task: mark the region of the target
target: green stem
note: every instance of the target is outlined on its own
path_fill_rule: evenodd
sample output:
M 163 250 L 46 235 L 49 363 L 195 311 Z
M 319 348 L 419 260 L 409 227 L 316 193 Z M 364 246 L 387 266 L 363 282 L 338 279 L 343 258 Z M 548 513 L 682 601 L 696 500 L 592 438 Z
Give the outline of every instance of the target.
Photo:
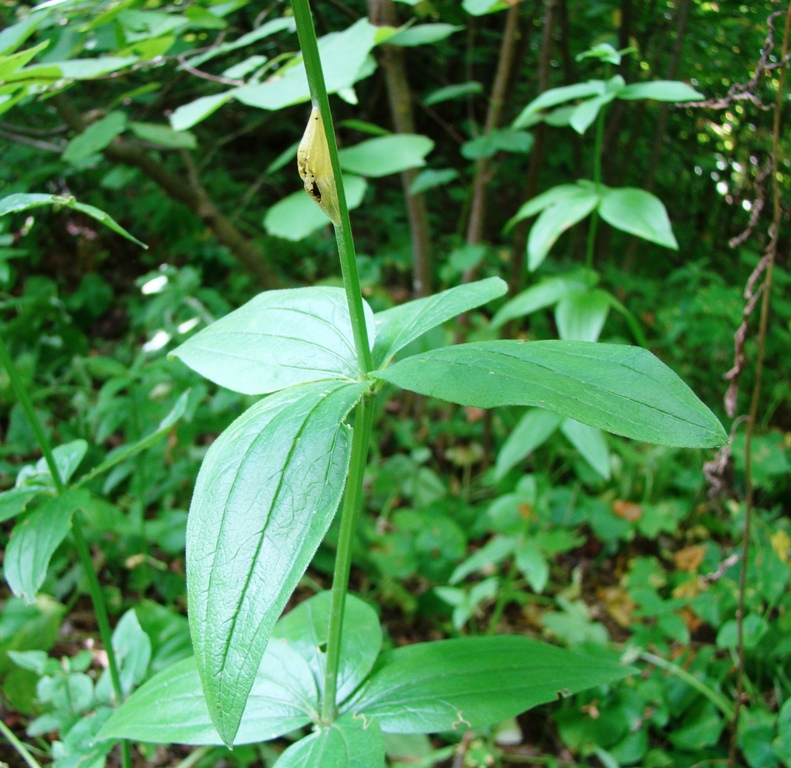
M 0 731 L 30 768 L 42 768 L 41 766 L 31 754 L 26 747 L 16 736 L 0 718 Z
M 324 723 L 332 723 L 336 714 L 337 677 L 340 660 L 344 610 L 350 571 L 357 516 L 361 506 L 363 483 L 373 419 L 374 399 L 373 395 L 365 395 L 356 406 L 350 464 L 341 517 L 341 525 L 333 579 L 324 690 L 321 716 Z
M 112 644 L 112 634 L 105 602 L 79 517 L 79 513 L 75 512 L 72 519 L 72 532 L 76 546 L 88 583 L 101 639 L 107 655 L 112 685 L 116 701 L 120 704 L 122 696 L 118 667 Z M 59 472 L 51 446 L 33 405 L 30 395 L 24 384 L 2 336 L 0 336 L 0 362 L 5 369 L 18 401 L 29 423 L 52 476 L 57 494 L 61 495 L 67 490 Z M 129 743 L 125 741 L 122 744 L 123 768 L 131 768 L 131 752 Z
M 681 667 L 658 656 L 648 652 L 644 652 L 640 654 L 640 658 L 675 675 L 692 687 L 713 703 L 729 721 L 733 718 L 733 706 L 730 701 L 721 694 L 713 690 Z
M 335 226 L 342 273 L 349 309 L 359 368 L 363 376 L 373 368 L 364 313 L 362 296 L 357 268 L 354 243 L 338 154 L 338 149 L 310 6 L 309 0 L 292 0 L 292 6 L 307 76 L 312 102 L 319 108 L 325 129 L 332 169 L 337 188 L 341 224 Z
M 593 178 L 596 194 L 600 195 L 602 183 L 602 156 L 604 129 L 604 111 L 600 109 L 596 119 L 596 126 L 593 165 Z M 599 217 L 597 208 L 592 212 L 586 247 L 586 280 L 590 288 L 592 284 L 593 274 L 593 262 L 595 243 Z
M 511 599 L 513 584 L 517 573 L 516 560 L 512 557 L 509 567 L 508 572 L 498 591 L 498 599 L 489 621 L 486 633 L 489 636 L 494 635 L 507 603 Z

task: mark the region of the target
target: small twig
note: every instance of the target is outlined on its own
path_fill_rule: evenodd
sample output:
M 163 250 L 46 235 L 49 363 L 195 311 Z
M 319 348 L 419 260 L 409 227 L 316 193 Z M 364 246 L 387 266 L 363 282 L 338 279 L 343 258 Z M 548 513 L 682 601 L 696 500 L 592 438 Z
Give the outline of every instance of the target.
M 765 205 L 765 181 L 771 170 L 770 164 L 766 162 L 757 175 L 754 182 L 756 193 L 755 199 L 751 203 L 751 213 L 749 221 L 743 232 L 729 240 L 729 247 L 734 248 L 738 247 L 751 237 Z
M 243 86 L 245 81 L 225 77 L 217 75 L 213 75 L 198 69 L 190 65 L 186 59 L 186 54 L 179 54 L 177 59 L 181 68 L 195 76 L 209 81 L 237 87 Z
M 685 102 L 682 106 L 691 107 L 701 107 L 718 110 L 728 109 L 737 103 L 746 101 L 765 112 L 773 108 L 773 104 L 765 104 L 756 93 L 761 78 L 778 69 L 783 70 L 789 62 L 789 54 L 784 50 L 779 61 L 771 63 L 770 58 L 775 47 L 775 34 L 774 25 L 775 19 L 786 12 L 777 11 L 769 15 L 767 20 L 768 32 L 758 61 L 755 70 L 747 83 L 736 83 L 729 88 L 726 96 L 698 102 Z

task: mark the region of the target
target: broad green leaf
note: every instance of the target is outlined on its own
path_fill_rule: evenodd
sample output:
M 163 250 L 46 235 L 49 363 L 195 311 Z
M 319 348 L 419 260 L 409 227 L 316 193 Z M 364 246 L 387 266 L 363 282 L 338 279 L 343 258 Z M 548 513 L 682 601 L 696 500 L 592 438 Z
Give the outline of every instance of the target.
M 456 567 L 449 579 L 449 584 L 456 584 L 463 580 L 470 574 L 487 569 L 494 565 L 497 565 L 514 552 L 517 542 L 515 538 L 498 536 L 491 539 L 483 546 Z
M 529 234 L 527 247 L 528 267 L 530 271 L 535 271 L 543 262 L 552 247 L 562 233 L 586 217 L 599 205 L 600 199 L 598 194 L 592 189 L 578 188 L 578 193 L 564 198 L 562 202 L 558 202 L 544 209 L 531 229 Z
M 172 128 L 176 131 L 183 131 L 188 129 L 207 118 L 234 97 L 234 89 L 222 93 L 201 97 L 177 108 L 169 117 Z
M 66 537 L 70 529 L 72 515 L 77 508 L 85 508 L 90 501 L 88 493 L 81 490 L 70 490 L 59 496 L 49 499 L 38 508 L 16 524 L 5 553 L 4 564 L 5 577 L 13 593 L 24 600 L 29 604 L 33 602 L 38 591 L 45 579 L 50 560 L 56 549 Z
M 460 285 L 429 297 L 418 299 L 378 313 L 375 315 L 376 340 L 373 348 L 375 365 L 380 366 L 386 365 L 396 353 L 428 331 L 462 313 L 483 305 L 507 292 L 507 284 L 499 278 L 489 278 L 473 283 Z
M 128 738 L 137 741 L 162 744 L 221 745 L 222 741 L 210 718 L 194 656 L 171 665 L 144 684 L 115 712 L 99 734 L 100 739 Z M 305 726 L 318 716 L 318 696 L 312 674 L 305 660 L 283 640 L 272 640 L 267 647 L 257 671 L 235 742 L 245 744 L 270 740 Z
M 466 12 L 474 16 L 478 16 L 499 11 L 508 8 L 508 4 L 502 0 L 463 0 L 462 6 Z
M 44 41 L 33 47 L 8 56 L 0 56 L 0 82 L 4 82 L 12 73 L 25 66 L 40 52 L 48 46 L 49 41 Z
M 334 93 L 352 87 L 356 81 L 373 72 L 364 65 L 375 43 L 377 28 L 364 17 L 345 30 L 322 37 L 319 41 L 319 49 L 328 93 Z M 245 86 L 235 89 L 234 97 L 246 105 L 263 109 L 274 110 L 309 100 L 310 96 L 304 65 L 301 61 L 283 72 L 282 76 L 273 78 L 262 84 Z
M 580 135 L 584 134 L 588 127 L 594 122 L 602 107 L 609 103 L 616 97 L 615 93 L 609 92 L 584 101 L 576 107 L 570 115 L 569 124 Z
M 344 171 L 367 177 L 377 178 L 414 168 L 425 166 L 425 156 L 434 148 L 434 142 L 425 136 L 412 134 L 395 134 L 367 140 L 355 146 L 343 149 L 339 153 L 339 160 Z
M 498 328 L 513 319 L 526 315 L 553 305 L 570 295 L 583 290 L 586 286 L 584 273 L 576 273 L 559 277 L 546 278 L 521 293 L 502 306 L 492 319 L 492 327 Z M 598 282 L 598 276 L 594 276 L 593 281 Z
M 714 447 L 725 444 L 728 437 L 718 420 L 673 371 L 646 350 L 631 346 L 569 341 L 493 341 L 447 347 L 410 357 L 372 375 L 404 388 L 466 406 L 488 408 L 506 405 L 538 406 L 620 435 L 656 444 L 683 447 Z
M 433 23 L 415 25 L 399 31 L 386 39 L 387 44 L 405 47 L 411 47 L 435 43 L 445 39 L 456 32 L 462 30 L 465 26 L 454 25 L 443 23 Z
M 289 388 L 262 400 L 231 424 L 211 446 L 203 462 L 194 491 L 187 528 L 187 578 L 190 626 L 199 670 L 212 719 L 225 744 L 232 744 L 271 630 L 328 529 L 342 494 L 349 460 L 350 432 L 343 419 L 362 395 L 367 385 L 325 381 Z
M 469 160 L 492 157 L 501 151 L 515 153 L 527 154 L 531 150 L 534 140 L 530 133 L 512 128 L 507 128 L 493 131 L 475 138 L 465 143 L 461 148 L 461 155 Z
M 24 511 L 31 500 L 42 491 L 37 488 L 22 488 L 12 488 L 0 493 L 0 522 L 3 522 L 19 514 Z
M 483 87 L 481 83 L 477 81 L 470 81 L 463 83 L 444 87 L 433 91 L 423 99 L 425 106 L 431 106 L 449 100 L 460 98 L 471 95 L 478 94 L 483 92 Z
M 616 228 L 670 249 L 678 250 L 678 244 L 673 234 L 671 224 L 664 205 L 655 195 L 638 188 L 620 188 L 618 189 L 603 189 L 599 213 L 604 221 Z
M 530 409 L 522 417 L 503 445 L 498 454 L 495 469 L 495 477 L 500 480 L 507 472 L 526 458 L 545 442 L 555 431 L 561 423 L 562 417 L 557 413 L 541 409 Z
M 168 13 L 149 10 L 141 10 L 125 9 L 120 12 L 116 18 L 121 28 L 127 44 L 139 42 L 152 38 L 156 38 L 183 28 L 189 24 L 189 19 L 185 16 L 173 13 Z
M 680 102 L 702 100 L 706 97 L 685 83 L 678 81 L 653 81 L 644 83 L 636 83 L 625 86 L 618 94 L 618 99 L 632 100 L 648 99 L 667 102 Z
M 129 609 L 118 622 L 113 632 L 112 643 L 117 662 L 122 693 L 126 697 L 145 677 L 151 657 L 151 640 L 141 627 L 134 609 Z M 105 669 L 96 686 L 96 697 L 104 701 L 113 702 L 115 698 L 110 676 L 109 669 Z
M 54 461 L 59 475 L 64 485 L 68 485 L 71 478 L 87 452 L 88 445 L 86 441 L 80 439 L 55 447 L 52 452 Z M 35 465 L 29 465 L 21 469 L 17 477 L 16 482 L 16 488 L 35 488 L 55 492 L 56 486 L 46 460 L 43 456 Z
M 517 212 L 509 221 L 505 226 L 506 231 L 513 227 L 518 221 L 532 217 L 551 205 L 563 204 L 567 200 L 579 196 L 581 188 L 578 184 L 566 184 L 553 187 L 535 197 L 523 204 Z
M 86 130 L 71 140 L 66 147 L 62 156 L 65 161 L 75 163 L 102 151 L 111 143 L 113 139 L 126 129 L 126 115 L 122 112 L 114 111 L 88 126 Z
M 544 92 L 526 106 L 513 123 L 513 128 L 522 128 L 529 124 L 533 115 L 541 111 L 573 100 L 587 98 L 603 94 L 606 89 L 606 83 L 601 80 L 593 80 L 585 82 L 551 89 Z
M 555 318 L 560 338 L 564 340 L 597 341 L 606 320 L 611 305 L 610 296 L 607 292 L 600 290 L 583 290 L 567 296 L 560 300 L 556 307 Z
M 545 589 L 549 579 L 549 566 L 546 557 L 534 541 L 529 540 L 520 544 L 516 551 L 515 562 L 517 568 L 525 577 L 531 589 L 540 595 Z
M 0 55 L 8 54 L 16 50 L 38 27 L 50 15 L 51 9 L 43 9 L 29 14 L 23 20 L 4 28 L 0 33 Z
M 353 595 L 346 595 L 344 615 L 344 630 L 342 636 L 338 676 L 337 701 L 343 701 L 354 691 L 370 672 L 381 649 L 382 641 L 381 626 L 376 612 L 368 605 Z M 321 698 L 324 690 L 326 653 L 330 616 L 331 592 L 323 592 L 305 601 L 280 619 L 271 637 L 283 639 L 309 663 Z
M 284 30 L 294 32 L 296 28 L 293 16 L 271 19 L 254 30 L 241 36 L 234 41 L 211 46 L 208 50 L 195 56 L 187 57 L 187 63 L 194 68 L 199 67 L 207 61 L 216 57 L 244 47 L 250 46 L 271 35 Z
M 446 185 L 458 178 L 459 174 L 455 169 L 445 168 L 447 169 L 427 169 L 419 173 L 411 185 L 409 192 L 410 195 L 416 195 L 437 187 Z
M 187 404 L 190 391 L 188 390 L 181 394 L 171 410 L 153 432 L 134 443 L 120 446 L 109 453 L 103 461 L 76 483 L 78 487 L 83 485 L 99 475 L 140 452 L 154 445 L 157 441 L 168 433 L 173 426 L 183 415 Z
M 344 709 L 367 721 L 376 718 L 384 733 L 422 733 L 446 731 L 464 731 L 493 724 L 517 715 L 539 704 L 546 703 L 594 686 L 607 684 L 634 673 L 635 669 L 596 657 L 583 656 L 520 636 L 500 636 L 483 638 L 467 638 L 409 645 L 384 654 L 357 700 Z
M 104 57 L 84 59 L 73 59 L 55 62 L 47 62 L 47 66 L 57 68 L 60 72 L 60 77 L 73 80 L 88 80 L 128 68 L 138 62 L 139 58 L 135 56 L 125 57 Z
M 110 229 L 141 246 L 147 248 L 145 244 L 138 240 L 125 230 L 111 217 L 103 211 L 90 205 L 78 203 L 70 197 L 37 193 L 16 193 L 0 200 L 0 216 L 33 208 L 48 205 L 64 206 L 80 211 L 102 223 Z
M 311 287 L 264 292 L 190 338 L 171 353 L 191 368 L 212 381 L 231 390 L 251 395 L 264 394 L 295 385 L 320 380 L 354 380 L 359 378 L 353 335 L 345 292 L 339 287 Z M 373 314 L 365 303 L 366 323 L 373 330 Z
M 193 133 L 186 131 L 175 131 L 169 126 L 152 123 L 131 122 L 128 126 L 138 138 L 165 148 L 176 149 L 195 149 L 198 141 Z
M 384 768 L 384 742 L 378 722 L 347 714 L 337 719 L 330 726 L 318 726 L 314 732 L 291 745 L 276 761 L 274 768 Z
M 604 479 L 610 479 L 610 459 L 606 441 L 601 430 L 579 422 L 573 419 L 566 418 L 561 423 L 560 430 L 578 451 L 588 464 Z
M 263 224 L 269 234 L 293 241 L 301 240 L 316 231 L 326 228 L 330 223 L 327 217 L 301 188 L 269 208 L 263 219 Z M 359 176 L 343 174 L 343 181 L 349 210 L 353 210 L 361 205 L 367 186 L 366 180 Z

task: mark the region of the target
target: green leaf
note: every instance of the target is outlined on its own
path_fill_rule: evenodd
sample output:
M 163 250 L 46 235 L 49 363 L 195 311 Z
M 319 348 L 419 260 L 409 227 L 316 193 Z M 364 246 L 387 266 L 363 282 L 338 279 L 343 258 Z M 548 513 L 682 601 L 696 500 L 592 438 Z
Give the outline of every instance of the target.
M 499 11 L 508 8 L 508 4 L 502 0 L 463 0 L 462 4 L 465 11 L 471 15 L 478 16 Z
M 48 46 L 49 41 L 44 41 L 33 47 L 8 56 L 0 56 L 0 82 L 6 81 L 8 76 L 25 66 L 40 52 Z
M 193 133 L 186 131 L 176 131 L 169 126 L 152 123 L 132 122 L 128 126 L 138 138 L 165 148 L 174 149 L 195 149 L 198 141 Z
M 618 99 L 631 100 L 649 99 L 666 102 L 680 102 L 702 100 L 706 97 L 685 83 L 678 81 L 653 81 L 644 83 L 636 83 L 625 86 L 618 94 Z
M 106 57 L 83 59 L 73 59 L 55 62 L 47 62 L 47 67 L 54 67 L 58 69 L 62 78 L 76 80 L 88 80 L 125 69 L 137 63 L 140 59 L 134 55 L 126 57 Z
M 448 38 L 452 34 L 463 29 L 465 26 L 454 25 L 443 23 L 433 23 L 429 24 L 415 25 L 401 30 L 386 40 L 387 44 L 405 47 L 411 47 L 435 43 Z
M 427 169 L 419 173 L 413 182 L 409 190 L 409 195 L 416 195 L 437 187 L 446 185 L 458 178 L 459 174 L 455 169 L 446 168 L 448 169 Z
M 290 388 L 262 400 L 237 419 L 210 447 L 199 473 L 190 510 L 187 531 L 187 578 L 190 626 L 199 670 L 212 719 L 225 744 L 232 744 L 271 630 L 324 536 L 340 500 L 349 463 L 350 430 L 342 420 L 365 391 L 365 385 L 326 381 Z
M 543 262 L 552 247 L 561 234 L 587 216 L 599 205 L 600 199 L 595 190 L 578 186 L 576 194 L 565 196 L 562 201 L 555 203 L 544 209 L 531 229 L 529 234 L 527 247 L 528 265 L 530 271 L 535 271 Z
M 661 201 L 654 195 L 644 190 L 636 188 L 603 189 L 599 214 L 611 226 L 667 248 L 678 251 L 678 245 L 673 233 L 667 212 Z
M 611 102 L 616 97 L 615 93 L 609 92 L 584 101 L 576 107 L 570 115 L 569 124 L 578 134 L 582 135 L 587 129 L 594 122 L 602 107 Z
M 190 338 L 171 353 L 191 368 L 212 381 L 231 390 L 252 395 L 268 393 L 296 385 L 319 380 L 354 380 L 359 378 L 353 335 L 345 292 L 339 287 L 311 287 L 264 292 Z M 373 314 L 365 303 L 366 323 L 373 330 Z
M 271 19 L 252 31 L 241 36 L 234 41 L 212 46 L 207 50 L 195 56 L 190 56 L 187 60 L 187 64 L 194 68 L 199 67 L 206 62 L 216 57 L 244 47 L 250 46 L 271 35 L 284 30 L 293 33 L 296 29 L 293 16 Z
M 608 315 L 611 304 L 610 296 L 607 292 L 600 290 L 583 290 L 567 296 L 560 300 L 555 311 L 555 318 L 560 338 L 564 340 L 597 341 Z
M 145 678 L 151 657 L 151 640 L 141 627 L 134 609 L 129 609 L 118 622 L 113 632 L 112 643 L 117 662 L 122 693 L 126 696 Z M 114 701 L 114 696 L 109 669 L 105 669 L 96 686 L 96 694 L 99 699 L 109 702 Z
M 376 41 L 377 27 L 369 23 L 364 17 L 345 30 L 324 36 L 318 42 L 328 94 L 352 87 L 357 80 L 375 71 L 364 66 Z M 240 87 L 234 90 L 233 96 L 246 105 L 263 109 L 278 110 L 286 106 L 307 101 L 310 97 L 303 61 L 283 71 L 282 76 L 269 79 L 265 83 Z
M 63 153 L 63 159 L 72 164 L 76 163 L 102 151 L 111 143 L 113 139 L 124 131 L 126 127 L 126 115 L 122 112 L 115 111 L 88 126 L 85 131 L 79 134 L 69 142 Z
M 523 219 L 528 219 L 552 205 L 560 205 L 570 198 L 579 196 L 581 187 L 576 184 L 559 184 L 559 185 L 537 195 L 522 205 L 516 213 L 505 226 L 506 231 L 510 229 L 519 221 Z
M 344 709 L 367 721 L 376 718 L 384 733 L 423 733 L 445 731 L 464 731 L 497 723 L 533 707 L 593 686 L 607 684 L 637 671 L 598 657 L 583 656 L 520 636 L 500 636 L 483 638 L 467 638 L 409 645 L 383 654 L 370 680 L 354 703 Z
M 551 205 L 562 204 L 568 199 L 573 198 L 579 195 L 581 187 L 577 184 L 565 184 L 555 186 L 531 199 L 522 205 L 515 215 L 509 221 L 505 227 L 506 232 L 510 229 L 518 222 L 524 219 L 534 216 Z
M 404 388 L 466 406 L 488 408 L 506 405 L 538 406 L 620 435 L 656 444 L 683 447 L 715 447 L 726 443 L 727 435 L 718 420 L 673 371 L 646 350 L 630 346 L 568 341 L 493 341 L 446 347 L 411 357 L 372 375 Z
M 42 491 L 38 488 L 12 488 L 0 493 L 0 522 L 3 522 L 23 512 L 31 500 Z
M 341 167 L 345 171 L 367 177 L 377 178 L 413 168 L 425 166 L 425 156 L 434 148 L 434 142 L 425 136 L 412 134 L 398 134 L 373 138 L 339 152 Z
M 502 306 L 492 319 L 492 327 L 498 328 L 513 319 L 526 315 L 555 304 L 568 296 L 586 289 L 586 284 L 583 272 L 559 277 L 546 278 L 521 293 Z
M 604 479 L 610 479 L 610 466 L 609 453 L 605 439 L 602 433 L 599 429 L 581 423 L 573 419 L 565 418 L 560 427 L 561 431 L 577 450 L 589 465 Z
M 469 160 L 492 157 L 500 151 L 527 154 L 531 150 L 534 140 L 532 134 L 510 128 L 488 132 L 465 143 L 461 148 L 461 155 Z
M 111 217 L 103 211 L 90 205 L 78 203 L 70 197 L 37 193 L 18 193 L 6 197 L 0 200 L 0 216 L 29 209 L 48 205 L 65 206 L 80 211 L 102 223 L 110 229 L 144 248 L 148 248 L 145 244 L 138 240 L 125 230 Z
M 51 13 L 51 7 L 31 13 L 22 20 L 3 29 L 0 33 L 0 55 L 8 54 L 16 50 L 41 24 Z
M 499 536 L 491 539 L 483 546 L 456 567 L 449 579 L 449 584 L 457 584 L 473 573 L 487 569 L 500 563 L 514 552 L 517 542 L 515 538 Z
M 431 106 L 449 100 L 460 98 L 471 95 L 478 94 L 483 92 L 483 87 L 481 83 L 477 81 L 469 81 L 464 83 L 444 87 L 436 90 L 427 95 L 423 100 L 425 106 Z
M 607 88 L 603 80 L 592 80 L 586 82 L 550 89 L 545 91 L 527 105 L 513 123 L 513 128 L 521 128 L 529 125 L 534 115 L 541 111 L 573 100 L 587 98 L 603 94 Z
M 13 593 L 24 600 L 29 604 L 33 602 L 38 591 L 45 579 L 50 560 L 56 549 L 66 537 L 70 529 L 72 515 L 77 508 L 85 508 L 90 500 L 88 493 L 81 490 L 70 490 L 59 496 L 49 499 L 33 512 L 15 525 L 11 538 L 5 553 L 4 564 L 5 577 Z
M 483 305 L 507 292 L 507 284 L 499 278 L 494 277 L 472 283 L 460 285 L 429 297 L 418 299 L 378 313 L 375 317 L 376 337 L 373 349 L 375 365 L 382 367 L 390 361 L 396 353 L 428 331 L 462 313 Z
M 520 463 L 538 448 L 553 434 L 560 424 L 562 417 L 557 413 L 541 409 L 530 409 L 522 417 L 516 426 L 509 435 L 499 452 L 496 460 L 495 473 L 496 478 L 500 479 L 515 466 Z
M 176 743 L 195 745 L 221 745 L 222 741 L 210 718 L 194 656 L 171 665 L 147 682 L 116 710 L 99 735 L 99 739 L 129 738 L 138 741 L 161 744 Z M 235 742 L 239 744 L 255 743 L 276 738 L 305 726 L 317 717 L 318 696 L 314 680 L 306 661 L 284 641 L 271 641 L 267 647 L 257 671 Z
M 318 726 L 313 733 L 291 745 L 280 757 L 275 764 L 275 768 L 347 768 L 384 768 L 385 755 L 383 738 L 378 722 L 360 718 L 347 714 L 337 719 L 330 726 Z
M 201 97 L 177 108 L 169 117 L 172 129 L 176 131 L 183 131 L 188 129 L 207 118 L 234 97 L 234 89 L 222 93 Z
M 337 699 L 342 702 L 355 690 L 372 669 L 382 645 L 382 633 L 378 615 L 371 607 L 351 594 L 346 596 L 344 615 L 344 628 L 350 628 L 342 633 L 338 678 Z M 279 621 L 271 637 L 283 639 L 309 663 L 321 697 L 324 691 L 326 654 L 330 617 L 331 592 L 323 592 L 303 602 Z
M 263 224 L 269 234 L 293 241 L 301 240 L 318 230 L 325 229 L 330 223 L 326 216 L 304 191 L 300 190 L 289 195 L 268 209 L 263 220 Z M 367 181 L 359 176 L 344 174 L 343 178 L 349 211 L 353 210 L 361 204 L 367 188 Z
M 173 426 L 184 414 L 190 392 L 189 389 L 181 394 L 171 410 L 153 432 L 134 443 L 120 446 L 112 450 L 101 463 L 83 477 L 75 484 L 79 487 L 83 485 L 99 475 L 142 451 L 147 449 L 168 433 Z

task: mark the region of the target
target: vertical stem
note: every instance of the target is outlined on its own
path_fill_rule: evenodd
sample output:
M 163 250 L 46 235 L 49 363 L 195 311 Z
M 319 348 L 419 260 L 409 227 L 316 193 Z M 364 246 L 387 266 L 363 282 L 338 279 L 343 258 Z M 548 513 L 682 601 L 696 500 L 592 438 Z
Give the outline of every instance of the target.
M 291 0 L 312 100 L 319 108 L 325 128 L 332 170 L 336 182 L 341 223 L 335 226 L 336 237 L 355 343 L 358 366 L 362 377 L 373 367 L 355 258 L 354 244 L 338 155 L 337 145 L 310 7 L 309 0 Z M 326 724 L 332 722 L 336 715 L 337 676 L 340 662 L 344 610 L 351 564 L 356 518 L 361 505 L 364 475 L 373 419 L 373 396 L 367 393 L 356 406 L 350 463 L 341 515 L 341 527 L 333 579 L 326 665 L 321 717 Z
M 325 129 L 332 169 L 337 188 L 341 224 L 335 226 L 342 273 L 350 314 L 358 363 L 361 373 L 365 374 L 373 368 L 365 320 L 350 219 L 339 161 L 337 144 L 309 1 L 305 0 L 291 0 L 312 101 L 319 108 Z
M 603 109 L 600 109 L 596 119 L 596 128 L 593 163 L 593 178 L 597 194 L 599 194 L 602 183 L 602 152 L 604 129 L 604 116 Z M 598 224 L 598 212 L 595 208 L 591 216 L 586 248 L 586 281 L 590 287 L 592 281 L 593 261 L 596 235 Z
M 746 484 L 745 515 L 739 581 L 737 616 L 737 649 L 738 653 L 737 686 L 729 749 L 728 765 L 732 768 L 736 766 L 739 721 L 744 697 L 744 677 L 745 659 L 744 636 L 744 616 L 750 546 L 752 511 L 754 504 L 754 488 L 752 480 L 752 447 L 753 435 L 757 420 L 761 391 L 770 300 L 773 276 L 773 269 L 777 253 L 782 215 L 782 206 L 779 179 L 779 144 L 781 133 L 781 109 L 785 94 L 786 69 L 782 68 L 780 72 L 774 112 L 771 156 L 772 166 L 773 219 L 770 228 L 770 242 L 767 249 L 768 261 L 764 283 L 758 334 L 758 347 L 756 353 L 756 368 L 745 437 L 745 478 Z M 791 8 L 787 8 L 780 61 L 784 61 L 788 53 L 791 33 Z
M 72 532 L 77 550 L 87 579 L 100 635 L 107 657 L 113 691 L 118 704 L 123 700 L 117 663 L 112 644 L 112 634 L 106 607 L 99 582 L 82 529 L 79 512 L 75 512 L 72 521 Z M 5 369 L 18 401 L 32 429 L 52 476 L 57 494 L 61 495 L 67 490 L 59 472 L 51 446 L 31 400 L 3 338 L 0 335 L 0 363 Z M 121 741 L 124 768 L 131 768 L 131 752 L 129 742 Z
M 334 720 L 336 712 L 337 679 L 340 657 L 344 610 L 350 572 L 353 546 L 356 527 L 357 514 L 361 506 L 364 474 L 367 460 L 368 446 L 371 433 L 374 401 L 373 397 L 366 394 L 356 407 L 350 465 L 341 518 L 341 526 L 333 578 L 324 690 L 321 715 L 323 721 L 328 724 Z

